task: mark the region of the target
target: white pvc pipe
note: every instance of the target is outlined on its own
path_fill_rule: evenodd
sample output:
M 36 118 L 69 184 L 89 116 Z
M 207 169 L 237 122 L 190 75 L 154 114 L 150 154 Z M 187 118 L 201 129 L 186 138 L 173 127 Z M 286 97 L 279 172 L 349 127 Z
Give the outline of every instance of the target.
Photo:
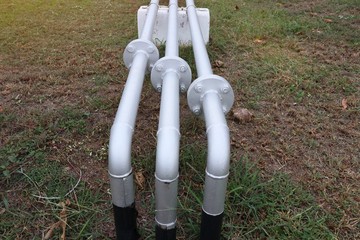
M 165 55 L 168 56 L 177 56 L 179 55 L 178 36 L 178 5 L 177 0 L 170 0 L 169 3 L 168 25 L 168 28 Z
M 134 202 L 134 188 L 131 164 L 131 146 L 133 133 L 142 89 L 146 70 L 149 62 L 149 54 L 142 49 L 135 49 L 130 50 L 135 53 L 132 56 L 132 63 L 129 64 L 130 70 L 122 95 L 113 125 L 111 129 L 109 147 L 109 166 L 110 184 L 113 204 L 122 208 L 131 206 Z M 147 21 L 141 36 L 140 42 L 144 40 L 146 44 L 151 37 L 158 8 L 158 1 L 152 0 L 148 12 Z
M 216 91 L 209 91 L 209 93 L 204 93 L 202 105 L 207 128 L 208 144 L 208 151 L 206 175 L 206 179 L 218 179 L 212 182 L 212 186 L 208 187 L 209 181 L 207 181 L 205 185 L 203 210 L 210 215 L 220 215 L 223 211 L 227 178 L 229 170 L 229 161 L 230 149 L 229 132 L 221 104 L 221 100 Z M 196 66 L 199 77 L 201 76 L 212 75 L 212 69 L 200 29 L 196 13 L 196 9 L 193 0 L 186 0 L 187 6 L 187 10 L 191 31 L 194 54 L 196 62 Z M 215 196 L 211 194 L 215 191 L 219 192 Z M 204 85 L 207 83 L 204 80 Z
M 179 129 L 179 79 L 177 73 L 173 71 L 168 71 L 164 77 L 161 98 L 161 102 L 159 126 L 157 136 L 158 141 L 157 145 L 156 168 L 156 177 L 166 182 L 174 181 L 178 175 L 179 147 L 180 134 Z
M 226 80 L 213 74 L 206 48 L 199 25 L 195 5 L 193 0 L 186 0 L 188 17 L 191 31 L 193 49 L 198 75 L 198 79 L 193 82 L 188 91 L 188 102 L 190 107 L 194 113 L 200 115 L 202 110 L 206 122 L 208 145 L 207 162 L 205 182 L 202 221 L 201 226 L 200 239 L 204 240 L 213 239 L 220 239 L 222 219 L 224 208 L 230 161 L 230 140 L 229 131 L 225 117 L 225 112 L 228 112 L 233 102 L 233 92 L 230 86 Z
M 213 74 L 212 68 L 206 48 L 202 34 L 197 15 L 196 10 L 196 8 L 193 0 L 186 0 L 187 12 L 191 30 L 191 35 L 193 48 L 198 76 L 209 75 Z
M 180 132 L 179 131 L 179 80 L 180 77 L 176 69 L 165 69 L 162 84 L 161 103 L 159 121 L 159 126 L 157 136 L 157 141 L 156 168 L 155 174 L 156 180 L 155 184 L 156 212 L 155 221 L 163 232 L 175 228 L 176 222 L 177 194 L 178 183 L 179 153 Z M 168 29 L 166 45 L 166 59 L 174 58 L 178 57 L 178 44 L 177 21 L 178 7 L 177 0 L 171 0 L 169 3 L 169 12 Z
M 179 143 L 180 139 L 179 124 L 179 80 L 176 72 L 170 71 L 164 76 L 163 87 L 161 97 L 161 104 L 159 128 L 157 136 L 158 141 L 157 145 L 156 164 L 156 173 L 155 171 L 156 183 L 155 187 L 156 191 L 156 216 L 155 218 L 158 225 L 164 229 L 170 229 L 175 228 L 176 220 L 177 196 L 178 179 L 179 157 Z
M 116 206 L 123 207 L 129 207 L 134 201 L 134 190 L 130 190 L 133 186 L 132 179 L 123 179 L 128 177 L 132 174 L 131 161 L 131 145 L 135 122 L 143 84 L 148 58 L 143 52 L 139 52 L 135 57 L 127 79 L 113 125 L 111 129 L 109 147 L 109 170 L 112 196 L 113 202 Z
M 203 108 L 206 125 L 206 130 L 208 142 L 208 149 L 205 184 L 203 210 L 210 215 L 219 215 L 224 211 L 224 207 L 226 187 L 229 172 L 230 154 L 230 140 L 229 131 L 218 94 L 214 92 L 210 92 L 205 94 L 203 102 Z
M 151 41 L 152 40 L 153 30 L 156 19 L 157 14 L 159 6 L 159 0 L 151 0 L 147 13 L 146 21 L 145 22 L 142 33 L 141 34 L 140 39 L 145 40 Z

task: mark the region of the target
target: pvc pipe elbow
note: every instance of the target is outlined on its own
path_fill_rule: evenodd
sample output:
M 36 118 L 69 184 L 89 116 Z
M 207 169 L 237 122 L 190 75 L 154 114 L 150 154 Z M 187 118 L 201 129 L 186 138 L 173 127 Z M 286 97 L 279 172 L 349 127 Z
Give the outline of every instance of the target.
M 229 172 L 230 152 L 230 139 L 228 125 L 227 127 L 225 116 L 222 107 L 220 98 L 216 92 L 209 91 L 204 97 L 203 103 L 204 115 L 206 123 L 207 128 L 208 148 L 207 171 L 208 175 L 214 178 L 226 178 Z
M 172 182 L 178 178 L 179 158 L 179 148 L 180 134 L 177 128 L 166 127 L 158 130 L 158 140 L 156 160 L 156 170 L 155 175 L 160 181 L 165 182 Z
M 215 125 L 209 127 L 207 131 L 208 142 L 208 146 L 207 169 L 207 174 L 214 178 L 223 178 L 227 177 L 229 173 L 230 155 L 230 145 L 229 130 L 226 124 L 219 124 Z
M 128 176 L 132 172 L 131 163 L 131 145 L 132 141 L 133 129 L 129 124 L 119 122 L 112 125 L 109 144 L 109 174 L 113 177 L 118 178 L 122 178 Z

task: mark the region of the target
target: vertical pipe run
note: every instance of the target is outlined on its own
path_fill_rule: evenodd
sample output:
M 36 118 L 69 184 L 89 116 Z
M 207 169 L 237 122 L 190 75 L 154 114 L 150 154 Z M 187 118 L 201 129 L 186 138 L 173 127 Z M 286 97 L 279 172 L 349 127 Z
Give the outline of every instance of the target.
M 136 224 L 137 212 L 135 206 L 135 193 L 131 163 L 131 146 L 133 133 L 142 89 L 146 70 L 149 64 L 154 58 L 158 58 L 158 52 L 155 46 L 150 42 L 157 13 L 159 1 L 152 0 L 149 8 L 145 26 L 140 39 L 136 40 L 129 44 L 124 54 L 124 61 L 128 60 L 128 66 L 130 70 L 122 95 L 112 128 L 111 129 L 109 147 L 109 168 L 110 183 L 115 222 L 116 234 L 118 240 L 135 240 L 139 238 Z M 127 53 L 127 59 L 125 59 L 125 53 Z

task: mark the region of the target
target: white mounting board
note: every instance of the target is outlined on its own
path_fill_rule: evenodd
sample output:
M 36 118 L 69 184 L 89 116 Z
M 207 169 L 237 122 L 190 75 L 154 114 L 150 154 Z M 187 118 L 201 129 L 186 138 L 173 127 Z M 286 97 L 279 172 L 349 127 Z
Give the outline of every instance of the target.
M 166 40 L 167 33 L 168 19 L 169 8 L 166 6 L 159 6 L 159 8 L 154 28 L 153 35 L 153 41 L 156 45 L 160 45 L 165 44 Z M 182 7 L 178 9 L 178 26 L 179 44 L 188 46 L 191 45 L 191 38 L 190 27 L 189 22 L 187 17 L 186 8 Z M 207 44 L 209 40 L 210 18 L 210 14 L 208 9 L 204 8 L 198 8 L 196 9 L 200 26 L 204 40 L 205 44 Z M 148 6 L 141 6 L 137 13 L 138 33 L 139 39 L 143 28 L 147 14 Z

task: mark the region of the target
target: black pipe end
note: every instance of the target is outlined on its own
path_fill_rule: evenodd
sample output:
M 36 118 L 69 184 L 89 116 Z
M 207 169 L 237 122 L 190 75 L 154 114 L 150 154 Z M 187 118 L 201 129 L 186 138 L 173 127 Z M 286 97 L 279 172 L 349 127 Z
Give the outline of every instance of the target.
M 203 240 L 219 240 L 221 235 L 222 221 L 224 213 L 219 214 L 221 215 L 213 216 L 208 214 L 203 211 L 202 212 L 201 226 L 200 235 L 200 239 Z
M 163 229 L 159 226 L 157 225 L 155 229 L 156 235 L 156 240 L 176 240 L 176 228 L 170 229 Z
M 137 225 L 136 221 L 138 213 L 135 207 L 135 203 L 134 202 L 131 206 L 123 208 L 113 205 L 114 213 L 115 224 L 117 240 L 137 240 L 141 237 L 140 236 L 137 230 Z

